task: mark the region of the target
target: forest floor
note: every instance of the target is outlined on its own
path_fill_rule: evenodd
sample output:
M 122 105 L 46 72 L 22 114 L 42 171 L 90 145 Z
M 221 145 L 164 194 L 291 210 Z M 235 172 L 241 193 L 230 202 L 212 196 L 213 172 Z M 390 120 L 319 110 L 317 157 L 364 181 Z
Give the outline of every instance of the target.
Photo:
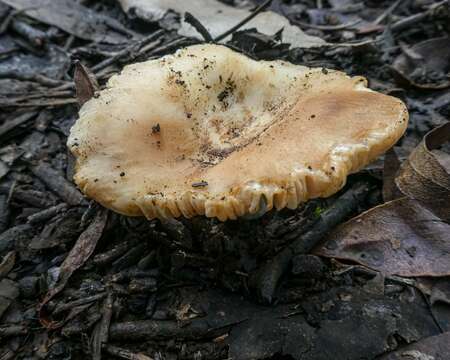
M 421 0 L 374 1 L 341 0 L 203 1 L 208 5 L 188 7 L 190 2 L 120 0 L 88 1 L 0 0 L 0 359 L 238 359 L 394 359 L 417 360 L 450 359 L 450 30 L 450 2 Z M 330 198 L 312 200 L 295 210 L 271 211 L 258 218 L 224 222 L 201 217 L 164 221 L 125 217 L 112 212 L 82 196 L 72 182 L 74 161 L 66 146 L 67 136 L 78 115 L 80 97 L 89 96 L 90 81 L 95 77 L 101 87 L 126 64 L 157 58 L 187 45 L 211 41 L 211 37 L 255 59 L 290 61 L 295 64 L 340 70 L 367 78 L 371 89 L 400 98 L 407 106 L 411 118 L 405 135 L 393 149 L 361 171 L 350 176 L 344 189 Z M 274 21 L 256 28 L 234 28 L 239 19 L 227 15 L 230 8 L 258 17 L 262 11 L 273 11 Z M 220 7 L 221 21 L 204 16 L 211 8 Z M 263 34 L 267 24 L 283 32 Z M 73 80 L 76 70 L 81 77 L 76 86 Z M 167 10 L 168 2 L 180 9 Z M 295 45 L 282 41 L 291 38 Z

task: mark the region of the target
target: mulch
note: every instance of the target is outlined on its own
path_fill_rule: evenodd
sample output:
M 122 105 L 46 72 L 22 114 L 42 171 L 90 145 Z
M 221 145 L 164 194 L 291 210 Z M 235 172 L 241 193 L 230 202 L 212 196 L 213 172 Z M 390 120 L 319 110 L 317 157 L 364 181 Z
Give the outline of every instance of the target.
M 258 218 L 224 222 L 200 217 L 162 221 L 126 217 L 111 212 L 83 196 L 72 182 L 74 160 L 66 147 L 67 136 L 77 117 L 79 103 L 89 98 L 93 78 L 101 89 L 108 78 L 129 63 L 156 58 L 193 43 L 216 41 L 191 13 L 185 19 L 199 31 L 199 39 L 180 36 L 176 30 L 179 17 L 172 13 L 155 23 L 135 12 L 124 13 L 116 1 L 54 2 L 52 10 L 39 9 L 39 17 L 27 15 L 26 1 L 21 9 L 10 0 L 0 3 L 0 359 L 227 359 L 430 359 L 417 355 L 416 342 L 423 351 L 436 351 L 436 358 L 450 358 L 448 336 L 450 329 L 450 288 L 442 277 L 438 301 L 414 279 L 397 276 L 380 276 L 379 272 L 353 262 L 315 255 L 311 253 L 336 226 L 383 202 L 384 164 L 381 158 L 349 179 L 344 189 L 330 198 L 312 200 L 295 210 L 272 211 Z M 281 59 L 302 65 L 343 70 L 349 74 L 367 76 L 371 88 L 403 99 L 410 112 L 410 122 L 405 135 L 396 146 L 397 160 L 402 163 L 430 130 L 448 121 L 450 115 L 449 60 L 450 7 L 447 1 L 275 1 L 254 1 L 253 17 L 266 8 L 283 15 L 310 35 L 321 37 L 333 46 L 294 49 L 282 42 L 282 33 L 267 36 L 254 30 L 232 29 L 218 40 L 256 59 Z M 82 94 L 72 79 L 76 77 L 86 82 Z M 66 11 L 71 8 L 68 16 L 51 16 L 50 11 Z M 241 1 L 222 1 L 236 7 Z

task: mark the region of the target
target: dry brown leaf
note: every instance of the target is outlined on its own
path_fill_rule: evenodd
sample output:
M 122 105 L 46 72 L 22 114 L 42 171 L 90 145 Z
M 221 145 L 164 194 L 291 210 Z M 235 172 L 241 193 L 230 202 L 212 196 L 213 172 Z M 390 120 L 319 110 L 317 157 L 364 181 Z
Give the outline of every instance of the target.
M 48 317 L 45 310 L 45 305 L 56 295 L 63 289 L 74 272 L 82 266 L 89 258 L 93 252 L 99 239 L 103 233 L 107 220 L 108 211 L 103 209 L 98 212 L 93 220 L 80 236 L 61 266 L 59 276 L 56 285 L 48 291 L 44 299 L 39 306 L 39 319 L 42 325 L 50 329 L 59 327 L 61 324 L 50 319 Z
M 397 275 L 409 277 L 420 276 L 450 276 L 450 225 L 444 222 L 417 202 L 407 198 L 401 198 L 373 208 L 339 227 L 328 236 L 324 244 L 314 251 L 319 255 L 352 261 L 377 270 L 386 275 Z
M 74 80 L 76 91 L 76 95 L 78 103 L 80 107 L 94 96 L 95 92 L 100 88 L 95 77 L 90 71 L 89 69 L 84 66 L 81 62 L 77 61 L 75 64 Z
M 450 37 L 441 37 L 427 40 L 410 47 L 402 46 L 403 53 L 398 56 L 392 65 L 392 69 L 397 77 L 397 81 L 404 85 L 413 86 L 418 88 L 432 90 L 445 88 L 450 86 L 450 82 L 445 76 L 448 71 L 450 64 Z M 432 79 L 433 82 L 428 82 Z
M 434 129 L 427 134 L 419 145 L 412 152 L 408 160 L 404 162 L 396 179 L 396 183 L 402 193 L 409 197 L 418 201 L 429 209 L 436 215 L 445 221 L 450 221 L 450 170 L 448 165 L 450 161 L 450 155 L 441 151 L 436 151 L 437 148 L 450 139 L 450 122 L 445 124 Z

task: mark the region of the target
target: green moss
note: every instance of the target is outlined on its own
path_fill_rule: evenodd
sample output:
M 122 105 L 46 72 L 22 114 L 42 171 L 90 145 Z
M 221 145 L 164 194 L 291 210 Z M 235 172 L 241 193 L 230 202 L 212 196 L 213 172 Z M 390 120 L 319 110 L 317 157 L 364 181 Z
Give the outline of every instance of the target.
M 320 217 L 320 216 L 326 209 L 319 206 L 317 206 L 314 211 L 314 216 L 316 217 Z

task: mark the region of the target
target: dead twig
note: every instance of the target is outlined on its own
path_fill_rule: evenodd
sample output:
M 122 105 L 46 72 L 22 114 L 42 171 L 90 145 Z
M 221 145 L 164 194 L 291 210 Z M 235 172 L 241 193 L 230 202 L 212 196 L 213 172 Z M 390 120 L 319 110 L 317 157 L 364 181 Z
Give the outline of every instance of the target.
M 136 246 L 128 250 L 127 252 L 112 263 L 112 269 L 115 271 L 119 271 L 125 269 L 130 266 L 136 263 L 145 253 L 147 246 L 147 244 L 143 243 L 141 243 Z
M 145 46 L 152 42 L 163 34 L 165 32 L 162 30 L 158 30 L 147 37 L 141 40 L 135 42 L 125 48 L 114 55 L 95 65 L 90 69 L 96 73 L 123 58 L 132 54 L 132 53 L 141 49 Z
M 68 204 L 74 206 L 79 205 L 85 203 L 85 200 L 82 194 L 67 180 L 58 172 L 49 165 L 43 162 L 39 164 L 31 167 L 31 171 L 52 191 Z
M 186 12 L 184 16 L 184 20 L 189 24 L 195 28 L 197 32 L 201 34 L 205 41 L 206 42 L 211 43 L 215 41 L 209 32 L 201 23 L 198 19 L 193 16 L 190 12 Z
M 36 223 L 40 223 L 50 219 L 56 215 L 64 211 L 68 208 L 67 204 L 63 203 L 59 204 L 31 215 L 27 218 L 28 223 L 34 224 Z
M 432 15 L 436 12 L 437 9 L 444 5 L 449 4 L 449 0 L 444 0 L 430 6 L 426 11 L 412 15 L 398 21 L 391 26 L 391 31 L 395 32 L 403 30 Z
M 0 339 L 3 338 L 13 336 L 17 336 L 24 335 L 28 333 L 28 328 L 22 325 L 7 325 L 5 326 L 1 326 L 0 329 Z
M 255 280 L 256 290 L 260 299 L 266 303 L 272 303 L 276 289 L 282 276 L 286 273 L 293 257 L 298 254 L 307 253 L 315 247 L 327 232 L 336 226 L 349 215 L 354 212 L 357 207 L 367 195 L 369 190 L 367 184 L 363 183 L 359 183 L 340 196 L 332 206 L 321 214 L 320 218 L 315 222 L 311 229 L 302 235 L 286 247 L 277 255 L 254 274 Z
M 92 346 L 93 360 L 100 360 L 101 356 L 102 348 L 107 344 L 109 335 L 109 329 L 113 311 L 113 304 L 114 298 L 111 292 L 109 292 L 103 304 L 102 313 L 102 317 L 100 321 L 96 326 L 93 332 L 92 337 Z
M 327 31 L 333 31 L 342 30 L 353 27 L 354 26 L 362 22 L 361 18 L 344 24 L 334 25 L 317 25 L 311 24 L 296 20 L 292 20 L 294 21 L 292 22 L 301 27 L 304 27 L 318 30 Z
M 0 141 L 4 141 L 8 134 L 15 129 L 20 126 L 23 125 L 29 121 L 37 115 L 37 111 L 30 111 L 19 115 L 13 119 L 5 122 L 5 123 L 0 126 Z
M 119 244 L 114 247 L 106 252 L 95 255 L 93 261 L 97 266 L 105 266 L 110 264 L 115 260 L 120 257 L 126 252 L 127 252 L 132 245 L 132 243 L 127 241 Z
M 17 10 L 9 11 L 0 26 L 0 34 L 3 34 L 8 28 L 11 22 L 14 18 L 15 17 L 28 11 L 32 10 L 36 10 L 40 8 L 40 6 L 33 6 L 31 7 L 27 7 L 20 10 Z
M 107 345 L 106 347 L 105 345 L 105 351 L 111 355 L 121 358 L 131 360 L 152 360 L 154 359 L 150 357 L 141 353 L 134 353 L 126 349 L 120 348 L 116 346 L 111 345 Z
M 366 40 L 358 41 L 354 42 L 342 43 L 329 43 L 329 46 L 332 47 L 359 47 L 368 45 L 372 44 L 376 44 L 379 40 L 373 39 L 368 39 Z
M 272 0 L 266 0 L 259 6 L 250 14 L 245 18 L 237 24 L 214 39 L 215 42 L 218 42 L 226 38 L 244 25 L 251 20 L 268 7 L 269 7 L 272 2 Z
M 64 81 L 52 79 L 43 75 L 39 74 L 32 74 L 22 73 L 16 70 L 8 69 L 9 70 L 4 70 L 0 72 L 0 78 L 5 79 L 14 79 L 24 81 L 30 81 L 38 83 L 45 86 L 52 87 L 60 86 L 64 84 Z
M 60 106 L 69 104 L 73 104 L 77 103 L 77 98 L 49 98 L 37 99 L 33 101 L 29 101 L 23 102 L 23 99 L 18 100 L 13 98 L 12 99 L 8 99 L 0 98 L 0 107 L 23 107 L 30 108 L 43 107 Z
M 166 52 L 171 50 L 175 48 L 181 47 L 185 43 L 189 41 L 192 41 L 192 39 L 188 39 L 184 37 L 180 37 L 182 38 L 177 38 L 165 44 L 155 48 L 151 48 L 143 47 L 141 50 L 142 53 L 145 53 L 150 50 L 152 51 L 148 54 L 151 56 L 155 56 Z
M 95 295 L 82 298 L 72 301 L 65 303 L 59 303 L 55 309 L 52 313 L 52 315 L 56 315 L 63 312 L 78 306 L 88 304 L 105 297 L 106 293 L 100 293 Z
M 373 22 L 373 24 L 377 25 L 384 21 L 388 16 L 392 14 L 395 9 L 405 0 L 397 0 L 390 6 L 379 16 Z
M 176 321 L 156 320 L 148 320 L 113 323 L 110 328 L 110 336 L 112 340 L 133 340 L 144 339 L 148 340 L 153 339 L 189 339 L 199 341 L 197 340 L 209 338 L 212 339 L 227 332 L 228 328 L 232 326 L 233 324 L 223 328 L 211 328 L 206 320 L 198 319 L 183 327 Z
M 148 43 L 138 50 L 140 51 L 131 52 L 127 60 L 132 60 L 137 58 L 140 56 L 145 54 L 145 58 L 149 59 L 153 57 L 180 47 L 187 43 L 192 42 L 192 39 L 181 37 L 183 38 L 177 38 L 163 45 L 159 46 L 161 42 L 161 39 L 158 39 L 149 43 Z M 107 78 L 113 74 L 113 70 L 108 66 L 96 72 L 96 76 L 100 79 Z
M 10 25 L 11 29 L 19 35 L 26 39 L 29 43 L 38 48 L 40 48 L 44 46 L 47 39 L 47 34 L 40 30 L 35 28 L 27 23 L 23 21 L 17 20 L 19 19 L 14 19 Z

